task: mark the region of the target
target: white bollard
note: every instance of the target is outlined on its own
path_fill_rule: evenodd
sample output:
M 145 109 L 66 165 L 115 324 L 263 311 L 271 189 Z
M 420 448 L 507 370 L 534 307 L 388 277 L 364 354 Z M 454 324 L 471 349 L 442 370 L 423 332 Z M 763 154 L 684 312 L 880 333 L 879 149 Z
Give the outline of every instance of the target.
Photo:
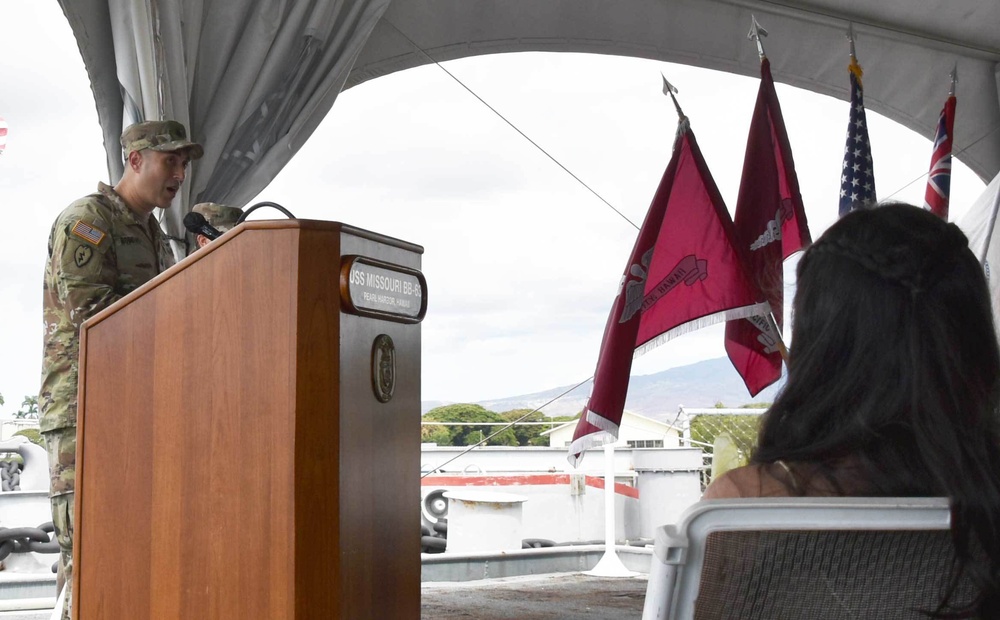
M 521 549 L 522 541 L 522 522 L 523 502 L 529 498 L 519 495 L 498 492 L 475 490 L 450 490 L 443 495 L 449 500 L 447 542 L 446 553 L 466 553 L 504 551 Z

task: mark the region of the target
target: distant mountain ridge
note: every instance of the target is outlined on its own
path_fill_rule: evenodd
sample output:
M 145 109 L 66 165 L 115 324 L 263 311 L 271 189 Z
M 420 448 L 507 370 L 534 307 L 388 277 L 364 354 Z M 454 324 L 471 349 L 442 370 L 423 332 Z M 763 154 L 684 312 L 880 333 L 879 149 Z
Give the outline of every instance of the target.
M 655 419 L 669 421 L 675 416 L 680 405 L 693 408 L 712 407 L 719 402 L 729 407 L 739 407 L 748 403 L 771 402 L 784 382 L 784 377 L 751 399 L 741 378 L 728 358 L 717 358 L 648 375 L 631 376 L 625 408 L 636 413 Z M 499 412 L 525 408 L 532 409 L 543 405 L 571 387 L 567 385 L 535 393 L 477 402 L 486 409 Z M 585 406 L 593 383 L 589 382 L 543 408 L 542 412 L 549 416 L 576 415 Z M 441 401 L 423 401 L 422 414 L 432 409 L 449 403 Z

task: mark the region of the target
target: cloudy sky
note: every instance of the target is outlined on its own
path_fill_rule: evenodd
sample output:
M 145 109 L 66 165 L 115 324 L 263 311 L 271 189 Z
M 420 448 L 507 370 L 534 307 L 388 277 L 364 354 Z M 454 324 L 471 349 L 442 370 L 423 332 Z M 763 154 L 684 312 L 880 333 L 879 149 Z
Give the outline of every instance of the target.
M 434 65 L 390 75 L 346 91 L 305 147 L 257 199 L 277 201 L 301 218 L 341 221 L 423 245 L 430 308 L 423 325 L 422 398 L 426 400 L 485 400 L 578 383 L 593 374 L 605 321 L 637 230 L 542 154 Z M 757 79 L 639 59 L 573 54 L 507 54 L 449 62 L 447 68 L 632 221 L 640 224 L 669 157 L 677 116 L 661 92 L 661 71 L 681 90 L 679 97 L 728 206 L 734 208 Z M 89 83 L 70 30 L 56 2 L 7 0 L 2 7 L 5 34 L 0 39 L 0 114 L 9 124 L 8 146 L 0 158 L 0 199 L 7 232 L 0 248 L 0 391 L 7 401 L 0 414 L 15 412 L 24 395 L 37 393 L 41 342 L 41 283 L 48 232 L 54 218 L 68 204 L 108 180 L 101 134 Z M 778 88 L 812 234 L 816 238 L 835 218 L 847 112 L 847 103 L 778 84 Z M 878 197 L 921 203 L 930 153 L 930 140 L 869 112 Z M 680 337 L 636 361 L 633 374 L 645 374 L 724 355 L 721 325 Z M 952 217 L 958 220 L 985 185 L 960 163 L 953 178 Z M 957 123 L 963 122 L 960 92 Z M 941 103 L 948 92 L 942 76 Z

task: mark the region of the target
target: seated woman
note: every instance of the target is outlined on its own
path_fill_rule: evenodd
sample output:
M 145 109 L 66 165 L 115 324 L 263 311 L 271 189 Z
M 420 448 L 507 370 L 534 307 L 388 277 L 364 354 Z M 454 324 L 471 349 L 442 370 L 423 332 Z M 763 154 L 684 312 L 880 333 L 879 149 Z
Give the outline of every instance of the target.
M 805 253 L 798 266 L 787 384 L 761 420 L 758 443 L 748 466 L 732 470 L 711 483 L 704 499 L 773 496 L 946 496 L 952 500 L 954 537 L 959 564 L 967 567 L 984 594 L 975 606 L 982 617 L 1000 617 L 1000 358 L 987 285 L 981 268 L 960 229 L 921 209 L 903 204 L 852 212 L 833 225 Z

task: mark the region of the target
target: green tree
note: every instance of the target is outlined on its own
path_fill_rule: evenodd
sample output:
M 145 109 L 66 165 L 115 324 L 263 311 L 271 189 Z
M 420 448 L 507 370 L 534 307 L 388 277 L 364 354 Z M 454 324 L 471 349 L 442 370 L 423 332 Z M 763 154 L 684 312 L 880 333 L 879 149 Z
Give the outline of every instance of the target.
M 28 428 L 17 431 L 12 436 L 24 436 L 30 440 L 31 442 L 44 448 L 43 439 L 39 430 L 34 428 Z
M 517 440 L 519 446 L 538 445 L 547 445 L 548 441 L 546 437 L 541 437 L 541 433 L 548 429 L 544 426 L 538 425 L 516 425 L 512 429 Z M 524 416 L 528 416 L 519 422 L 547 422 L 549 418 L 539 411 L 533 411 L 527 408 L 511 410 L 500 414 L 503 419 L 509 422 L 513 422 Z
M 37 396 L 25 396 L 20 409 L 14 413 L 14 417 L 20 419 L 39 419 L 38 409 Z M 2 398 L 0 398 L 0 404 L 2 404 Z
M 479 405 L 465 403 L 444 406 L 433 409 L 423 416 L 426 421 L 477 423 L 502 423 L 506 421 L 498 414 L 488 410 Z M 443 434 L 432 429 L 445 429 L 448 434 L 448 441 L 435 441 L 440 445 L 462 446 L 475 444 L 503 427 L 484 424 L 483 425 L 429 426 L 422 427 L 422 437 L 434 436 L 443 439 Z M 488 445 L 500 445 L 517 446 L 518 441 L 513 429 L 506 429 L 488 441 Z
M 421 442 L 426 443 L 433 443 L 439 445 L 451 445 L 451 435 L 447 427 L 434 425 L 423 425 L 421 428 Z

